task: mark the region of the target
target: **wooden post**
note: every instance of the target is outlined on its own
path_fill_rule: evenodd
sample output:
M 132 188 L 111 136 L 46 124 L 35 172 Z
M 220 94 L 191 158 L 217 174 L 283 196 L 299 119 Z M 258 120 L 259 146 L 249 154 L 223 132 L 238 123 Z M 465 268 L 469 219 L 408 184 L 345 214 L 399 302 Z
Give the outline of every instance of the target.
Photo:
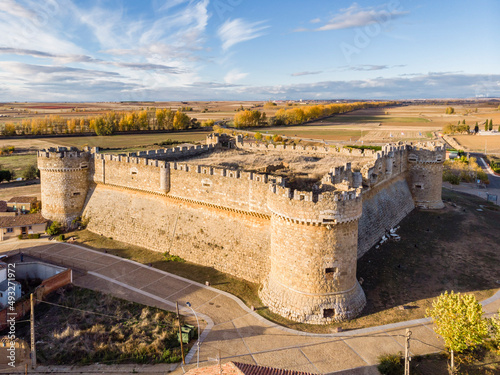
M 185 358 L 183 349 L 183 345 L 182 332 L 180 320 L 179 309 L 178 302 L 176 302 L 177 317 L 178 321 L 178 325 L 180 341 L 181 351 L 182 359 L 182 363 L 185 364 Z
M 33 293 L 31 293 L 30 298 L 31 307 L 30 316 L 31 338 L 31 355 L 32 369 L 36 369 L 36 358 L 35 337 L 35 308 L 34 297 Z

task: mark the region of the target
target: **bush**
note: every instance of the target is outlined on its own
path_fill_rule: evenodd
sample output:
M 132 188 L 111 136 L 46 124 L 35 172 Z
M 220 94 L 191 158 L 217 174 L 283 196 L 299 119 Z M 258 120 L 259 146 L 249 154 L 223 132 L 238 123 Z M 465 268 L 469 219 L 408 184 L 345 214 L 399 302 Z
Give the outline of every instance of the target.
M 389 354 L 383 355 L 378 358 L 380 364 L 376 367 L 380 373 L 384 375 L 398 375 L 403 374 L 404 368 L 402 358 L 400 355 Z
M 28 235 L 28 239 L 38 239 L 40 238 L 40 234 L 38 233 L 34 234 L 30 234 Z
M 23 235 L 21 234 L 20 234 L 17 236 L 19 240 L 22 240 L 23 239 Z
M 54 236 L 58 234 L 59 234 L 60 230 L 61 230 L 60 225 L 57 221 L 53 221 L 51 225 L 46 231 L 48 235 Z
M 58 241 L 65 241 L 65 237 L 64 234 L 60 234 L 58 237 Z
M 168 262 L 177 262 L 184 263 L 185 261 L 185 260 L 178 256 L 169 254 L 170 253 L 165 253 L 164 256 L 164 260 Z

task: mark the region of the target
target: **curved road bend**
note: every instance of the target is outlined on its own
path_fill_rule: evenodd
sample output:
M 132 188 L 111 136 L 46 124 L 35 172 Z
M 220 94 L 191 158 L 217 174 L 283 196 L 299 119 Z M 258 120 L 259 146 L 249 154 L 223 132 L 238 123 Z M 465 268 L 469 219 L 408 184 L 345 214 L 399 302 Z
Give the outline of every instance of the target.
M 189 301 L 197 314 L 205 320 L 206 325 L 201 336 L 200 357 L 200 367 L 213 365 L 220 352 L 223 362 L 234 361 L 314 373 L 329 373 L 359 367 L 360 374 L 377 374 L 375 367 L 361 369 L 361 367 L 376 365 L 378 355 L 403 351 L 405 329 L 410 328 L 412 332 L 411 350 L 413 355 L 433 353 L 442 349 L 442 341 L 436 337 L 429 320 L 422 319 L 375 327 L 332 334 L 312 334 L 291 330 L 269 322 L 248 308 L 237 298 L 225 292 L 129 260 L 76 245 L 40 240 L 25 240 L 0 244 L 0 253 L 10 251 L 14 253 L 23 252 L 31 256 L 78 269 L 88 271 L 86 275 L 75 277 L 74 284 L 107 292 L 119 297 L 172 310 L 178 300 L 180 306 L 185 306 Z M 500 291 L 485 302 L 485 311 L 493 314 L 500 306 Z M 183 366 L 185 370 L 196 367 L 195 344 L 188 357 L 189 365 Z M 189 309 L 183 307 L 182 314 L 191 315 Z M 179 366 L 174 373 L 182 374 L 184 370 Z

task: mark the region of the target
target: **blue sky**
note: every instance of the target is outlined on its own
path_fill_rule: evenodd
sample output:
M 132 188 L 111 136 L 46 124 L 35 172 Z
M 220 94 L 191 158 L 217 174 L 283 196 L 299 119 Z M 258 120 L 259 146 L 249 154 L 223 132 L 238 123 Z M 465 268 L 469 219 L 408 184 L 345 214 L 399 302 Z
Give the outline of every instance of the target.
M 500 97 L 500 4 L 498 0 L 413 1 L 407 0 L 361 1 L 207 0 L 111 0 L 0 0 L 0 101 L 239 100 L 296 99 L 336 99 L 341 98 L 384 99 Z

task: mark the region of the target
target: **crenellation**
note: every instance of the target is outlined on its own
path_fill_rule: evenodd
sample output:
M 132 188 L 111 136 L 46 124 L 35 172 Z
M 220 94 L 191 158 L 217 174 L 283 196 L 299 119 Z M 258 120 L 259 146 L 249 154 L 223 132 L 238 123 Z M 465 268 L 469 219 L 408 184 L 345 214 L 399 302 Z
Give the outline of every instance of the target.
M 272 311 L 299 322 L 318 324 L 351 319 L 360 313 L 367 300 L 356 278 L 356 261 L 389 229 L 398 223 L 415 207 L 434 209 L 441 207 L 441 179 L 444 150 L 442 145 L 430 143 L 407 144 L 401 143 L 384 145 L 381 151 L 352 149 L 327 146 L 279 145 L 243 141 L 243 136 L 232 137 L 226 134 L 210 134 L 206 145 L 184 146 L 114 155 L 100 153 L 97 148 L 84 150 L 56 148 L 38 151 L 38 162 L 41 173 L 43 215 L 51 220 L 58 220 L 69 226 L 76 217 L 84 215 L 90 219 L 89 228 L 101 234 L 162 251 L 168 249 L 188 260 L 221 270 L 264 285 L 259 293 L 263 301 Z M 234 147 L 257 152 L 275 151 L 312 155 L 316 157 L 338 156 L 351 161 L 334 166 L 316 182 L 311 182 L 307 188 L 293 189 L 284 175 L 232 168 L 195 163 L 189 158 L 207 152 Z M 176 236 L 171 235 L 178 220 Z

